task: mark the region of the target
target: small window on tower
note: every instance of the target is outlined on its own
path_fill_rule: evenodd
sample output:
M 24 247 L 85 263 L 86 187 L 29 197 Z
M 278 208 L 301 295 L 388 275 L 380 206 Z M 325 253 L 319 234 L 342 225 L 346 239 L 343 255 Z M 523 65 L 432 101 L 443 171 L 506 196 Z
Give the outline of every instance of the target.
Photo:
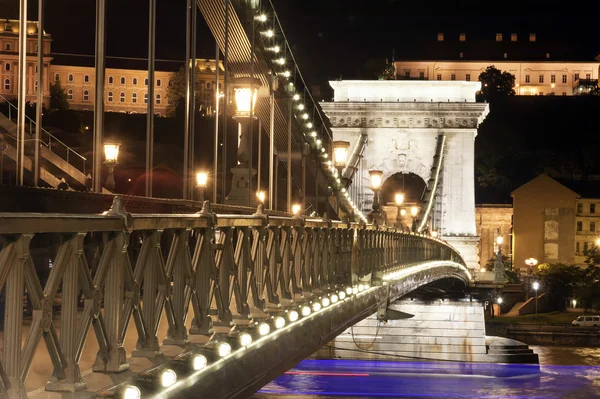
M 536 42 L 536 34 L 534 33 L 530 33 L 529 37 L 529 41 L 532 42 Z
M 463 42 L 466 41 L 466 33 L 460 33 L 459 36 L 459 41 Z
M 439 42 L 443 42 L 444 40 L 444 33 L 438 33 L 437 38 L 437 39 Z
M 502 33 L 496 33 L 496 40 L 497 42 L 501 42 L 503 40 L 503 36 Z
M 516 33 L 512 33 L 511 36 L 511 41 L 513 42 L 517 42 L 518 38 L 517 34 Z

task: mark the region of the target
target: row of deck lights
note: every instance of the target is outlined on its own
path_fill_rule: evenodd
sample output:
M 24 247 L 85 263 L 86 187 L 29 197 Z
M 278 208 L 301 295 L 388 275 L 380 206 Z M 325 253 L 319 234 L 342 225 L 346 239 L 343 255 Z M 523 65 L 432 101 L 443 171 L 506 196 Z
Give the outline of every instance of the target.
M 177 369 L 181 374 L 188 375 L 192 372 L 201 372 L 220 360 L 228 357 L 236 351 L 243 350 L 265 338 L 270 334 L 300 321 L 305 318 L 345 301 L 371 288 L 369 283 L 362 282 L 356 285 L 343 288 L 337 291 L 273 315 L 267 320 L 257 321 L 248 326 L 235 327 L 229 334 L 216 334 L 217 339 L 211 340 L 203 346 L 198 347 L 175 358 L 171 363 L 170 368 L 158 367 L 146 374 L 138 375 L 137 381 L 139 385 L 127 385 L 123 388 L 121 396 L 124 399 L 140 399 L 142 394 L 141 386 L 152 389 L 165 389 L 174 385 L 178 381 Z

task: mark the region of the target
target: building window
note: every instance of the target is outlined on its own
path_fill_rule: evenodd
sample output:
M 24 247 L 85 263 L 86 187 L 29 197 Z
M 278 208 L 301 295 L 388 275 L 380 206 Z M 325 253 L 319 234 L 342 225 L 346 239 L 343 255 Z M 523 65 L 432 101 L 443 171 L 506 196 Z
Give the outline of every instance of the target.
M 158 94 L 156 96 L 156 104 L 159 105 L 161 104 L 161 96 L 162 95 Z
M 10 79 L 5 79 L 4 84 L 4 90 L 8 90 L 7 91 L 11 89 L 11 83 Z
M 567 83 L 567 76 L 568 75 L 564 74 L 562 76 L 562 83 L 565 84 Z
M 472 74 L 468 73 L 466 75 L 466 81 L 471 81 L 471 75 Z
M 73 91 L 72 89 L 68 89 L 67 94 L 67 99 L 69 100 L 73 100 Z
M 89 83 L 90 81 L 89 75 L 84 75 L 84 83 Z
M 35 67 L 35 73 L 39 72 L 38 71 L 38 64 L 36 64 Z
M 551 77 L 551 83 L 556 83 L 556 75 L 552 74 Z
M 144 82 L 144 85 L 147 86 L 148 86 L 148 78 L 146 78 Z
M 211 84 L 212 83 L 208 82 L 206 84 L 206 89 L 211 89 Z
M 565 96 L 568 94 L 566 92 L 562 92 L 562 95 Z
M 595 222 L 590 222 L 590 232 L 595 232 L 596 228 L 595 230 Z
M 588 242 L 584 242 L 583 245 L 583 250 L 584 254 L 587 254 L 589 247 Z
M 518 37 L 516 33 L 512 33 L 511 36 L 511 41 L 513 42 L 517 42 Z
M 405 77 L 408 78 L 410 77 L 410 70 L 405 70 Z
M 137 103 L 137 93 L 132 93 L 132 103 Z
M 146 94 L 148 93 L 144 94 L 144 104 L 147 104 L 148 102 L 148 94 Z
M 419 74 L 419 79 L 422 80 L 424 79 L 424 71 L 420 71 Z
M 6 71 L 10 71 L 11 69 L 11 65 L 8 61 L 6 64 L 5 62 L 5 69 Z
M 589 80 L 591 79 L 591 74 L 590 73 L 586 73 L 586 79 Z
M 38 82 L 36 79 L 34 82 L 34 91 L 37 92 L 38 88 Z
M 579 255 L 580 253 L 580 242 L 576 242 L 576 254 Z
M 83 100 L 85 101 L 89 101 L 89 92 L 88 90 L 84 90 L 83 93 Z
M 109 102 L 113 102 L 113 92 L 111 91 L 109 91 L 107 95 L 107 101 Z
M 120 79 L 120 83 L 121 85 L 125 85 L 126 84 L 126 80 L 125 77 L 121 77 Z
M 579 221 L 577 223 L 577 231 L 580 232 L 582 231 L 582 223 L 583 222 Z
M 466 34 L 464 33 L 460 33 L 459 36 L 459 41 L 463 42 L 466 41 Z
M 55 75 L 55 82 L 60 82 L 60 75 L 61 74 L 57 73 Z
M 133 78 L 132 81 L 132 85 L 136 85 L 138 84 L 138 80 L 137 78 Z
M 10 43 L 6 43 L 5 46 L 5 51 L 11 51 L 11 45 Z
M 540 90 L 539 95 L 540 96 L 544 96 L 544 92 L 541 92 Z
M 526 83 L 530 83 L 530 75 L 525 75 L 525 81 Z
M 438 33 L 437 35 L 437 39 L 439 42 L 443 42 L 444 40 L 444 33 Z
M 575 81 L 579 80 L 579 73 L 575 73 L 574 75 L 574 79 Z
M 541 75 L 540 73 L 539 78 L 539 83 L 544 83 L 544 75 Z
M 125 102 L 126 96 L 125 92 L 121 92 L 120 95 L 120 102 L 123 103 Z
M 442 74 L 437 74 L 437 80 L 440 81 L 442 80 Z
M 454 81 L 456 80 L 456 74 L 452 73 L 454 74 L 451 74 L 451 80 Z
M 582 203 L 578 203 L 577 206 L 577 213 L 583 213 L 583 205 Z
M 529 37 L 529 41 L 531 42 L 535 42 L 536 40 L 536 34 L 534 33 L 530 33 Z
M 159 79 L 157 79 L 156 84 L 157 87 L 161 87 L 161 80 Z
M 71 74 L 69 74 L 68 77 L 68 82 L 73 82 L 74 80 L 74 76 Z
M 595 213 L 595 204 L 590 204 L 590 213 L 593 214 Z
M 501 42 L 503 38 L 503 37 L 502 33 L 496 33 L 496 40 L 497 42 Z

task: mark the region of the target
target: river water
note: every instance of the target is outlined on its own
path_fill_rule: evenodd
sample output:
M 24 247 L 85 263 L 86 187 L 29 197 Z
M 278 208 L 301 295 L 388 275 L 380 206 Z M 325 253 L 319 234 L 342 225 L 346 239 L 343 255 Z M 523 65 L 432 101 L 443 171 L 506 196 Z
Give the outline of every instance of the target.
M 534 367 L 519 365 L 495 365 L 440 362 L 403 362 L 348 360 L 305 360 L 288 372 L 267 385 L 252 398 L 257 399 L 294 399 L 389 398 L 462 398 L 477 399 L 498 398 L 531 399 L 589 399 L 600 398 L 600 348 L 552 347 L 530 346 L 540 357 L 540 371 Z

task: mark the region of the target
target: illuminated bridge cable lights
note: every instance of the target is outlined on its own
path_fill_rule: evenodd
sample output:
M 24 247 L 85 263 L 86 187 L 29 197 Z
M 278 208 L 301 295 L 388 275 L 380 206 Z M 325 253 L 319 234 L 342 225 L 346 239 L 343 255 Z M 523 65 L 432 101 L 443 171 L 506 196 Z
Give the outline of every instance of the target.
M 122 398 L 125 399 L 140 399 L 141 397 L 141 392 L 139 388 L 133 385 L 127 385 L 123 391 Z

